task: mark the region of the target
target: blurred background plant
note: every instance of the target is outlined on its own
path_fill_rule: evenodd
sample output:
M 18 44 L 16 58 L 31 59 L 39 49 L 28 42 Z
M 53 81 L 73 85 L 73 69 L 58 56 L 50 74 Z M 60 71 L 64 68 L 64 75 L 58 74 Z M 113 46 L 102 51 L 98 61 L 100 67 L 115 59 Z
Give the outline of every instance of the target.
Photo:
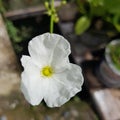
M 91 25 L 92 21 L 94 17 L 99 17 L 105 21 L 111 23 L 115 27 L 118 32 L 120 32 L 120 5 L 119 7 L 120 3 L 120 0 L 113 0 L 115 1 L 109 0 L 76 0 L 76 3 L 78 7 L 79 13 L 80 11 L 80 16 L 77 21 L 75 25 L 75 32 L 78 36 L 79 35 L 86 31 Z
M 30 34 L 31 32 L 31 28 L 25 27 L 26 26 L 21 26 L 21 28 L 19 29 L 14 25 L 12 21 L 5 18 L 3 14 L 7 11 L 7 7 L 4 6 L 6 6 L 5 1 L 1 0 L 0 1 L 0 13 L 2 14 L 6 24 L 6 27 L 8 31 L 8 33 L 12 42 L 14 48 L 16 53 L 20 53 L 22 50 L 23 49 L 22 46 L 19 45 L 19 43 L 20 43 L 26 39 Z
M 30 35 L 32 31 L 32 28 L 30 27 L 27 28 L 26 26 L 22 26 L 18 29 L 13 23 L 12 21 L 8 20 L 6 20 L 6 26 L 10 37 L 14 48 L 16 52 L 16 53 L 20 53 L 23 49 L 24 48 L 20 45 L 18 44 L 21 43 L 23 41 L 25 41 Z
M 116 68 L 120 71 L 120 42 L 118 40 L 119 43 L 112 45 L 114 44 L 111 44 L 108 46 L 110 51 L 110 56 L 113 63 Z

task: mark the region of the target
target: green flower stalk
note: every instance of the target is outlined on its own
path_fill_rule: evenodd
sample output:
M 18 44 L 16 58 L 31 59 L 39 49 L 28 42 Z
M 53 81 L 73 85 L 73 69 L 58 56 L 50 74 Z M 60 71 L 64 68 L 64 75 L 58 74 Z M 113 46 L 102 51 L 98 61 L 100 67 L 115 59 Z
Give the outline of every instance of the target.
M 50 20 L 50 33 L 53 33 L 54 31 L 54 21 L 56 24 L 59 20 L 59 18 L 57 12 L 57 11 L 54 5 L 54 0 L 50 0 L 52 1 L 50 3 L 46 1 L 45 2 L 44 4 L 47 10 L 47 14 L 51 17 Z M 66 0 L 62 0 L 61 3 L 60 7 L 61 6 L 63 5 L 66 4 Z
M 50 27 L 50 33 L 53 33 L 54 25 L 54 13 L 55 15 L 54 10 L 55 12 L 54 4 L 54 0 L 52 0 L 51 5 L 51 14 Z

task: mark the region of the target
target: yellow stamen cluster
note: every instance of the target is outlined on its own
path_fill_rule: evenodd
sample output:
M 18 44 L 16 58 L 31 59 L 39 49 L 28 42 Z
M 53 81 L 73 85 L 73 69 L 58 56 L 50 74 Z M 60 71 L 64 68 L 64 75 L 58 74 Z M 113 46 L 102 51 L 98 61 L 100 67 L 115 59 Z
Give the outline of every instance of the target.
M 43 76 L 47 77 L 51 77 L 53 75 L 53 71 L 52 67 L 48 66 L 44 66 L 46 67 L 43 67 L 41 72 Z

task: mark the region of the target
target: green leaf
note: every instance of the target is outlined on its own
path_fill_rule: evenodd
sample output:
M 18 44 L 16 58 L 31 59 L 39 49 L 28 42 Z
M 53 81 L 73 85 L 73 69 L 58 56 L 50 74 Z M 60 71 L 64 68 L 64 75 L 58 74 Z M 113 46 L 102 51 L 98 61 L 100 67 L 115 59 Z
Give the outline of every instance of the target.
M 106 12 L 104 6 L 96 6 L 98 7 L 92 6 L 91 10 L 92 8 L 92 14 L 95 16 L 104 16 Z
M 120 15 L 115 15 L 113 19 L 113 23 L 116 29 L 120 32 Z
M 3 0 L 0 0 L 0 12 L 3 13 L 6 11 L 3 4 Z
M 99 6 L 103 6 L 104 2 L 104 0 L 86 0 L 91 4 L 93 5 L 91 6 L 97 6 L 95 7 Z
M 23 40 L 22 39 L 20 35 L 19 37 L 18 34 L 19 30 L 15 27 L 11 21 L 7 20 L 6 23 L 7 29 L 11 39 L 14 41 L 12 42 L 19 43 Z
M 87 16 L 83 16 L 79 18 L 75 25 L 75 33 L 78 35 L 80 35 L 87 30 L 90 26 L 91 21 L 90 20 Z
M 105 0 L 105 2 L 104 0 L 105 6 L 108 12 L 114 14 L 114 13 L 117 14 L 117 13 L 120 14 L 120 0 Z

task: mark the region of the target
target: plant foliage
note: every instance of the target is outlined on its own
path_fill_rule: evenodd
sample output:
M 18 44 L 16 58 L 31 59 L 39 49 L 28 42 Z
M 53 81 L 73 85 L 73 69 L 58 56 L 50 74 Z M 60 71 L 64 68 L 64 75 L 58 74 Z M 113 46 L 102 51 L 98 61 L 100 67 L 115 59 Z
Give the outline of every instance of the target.
M 120 0 L 76 0 L 77 5 L 81 16 L 77 21 L 75 27 L 75 29 L 76 34 L 80 33 L 78 34 L 80 34 L 87 30 L 89 28 L 88 25 L 89 24 L 84 24 L 84 28 L 85 28 L 87 29 L 83 29 L 81 26 L 81 25 L 83 21 L 81 20 L 80 22 L 80 18 L 84 17 L 82 16 L 87 16 L 88 21 L 87 19 L 87 21 L 91 22 L 94 17 L 100 17 L 104 20 L 113 24 L 118 32 L 120 32 Z M 76 28 L 78 28 L 80 29 L 76 29 Z M 81 32 L 78 31 L 83 31 Z
M 120 42 L 119 44 L 113 45 L 109 45 L 110 53 L 111 58 L 115 66 L 119 71 L 120 69 Z

